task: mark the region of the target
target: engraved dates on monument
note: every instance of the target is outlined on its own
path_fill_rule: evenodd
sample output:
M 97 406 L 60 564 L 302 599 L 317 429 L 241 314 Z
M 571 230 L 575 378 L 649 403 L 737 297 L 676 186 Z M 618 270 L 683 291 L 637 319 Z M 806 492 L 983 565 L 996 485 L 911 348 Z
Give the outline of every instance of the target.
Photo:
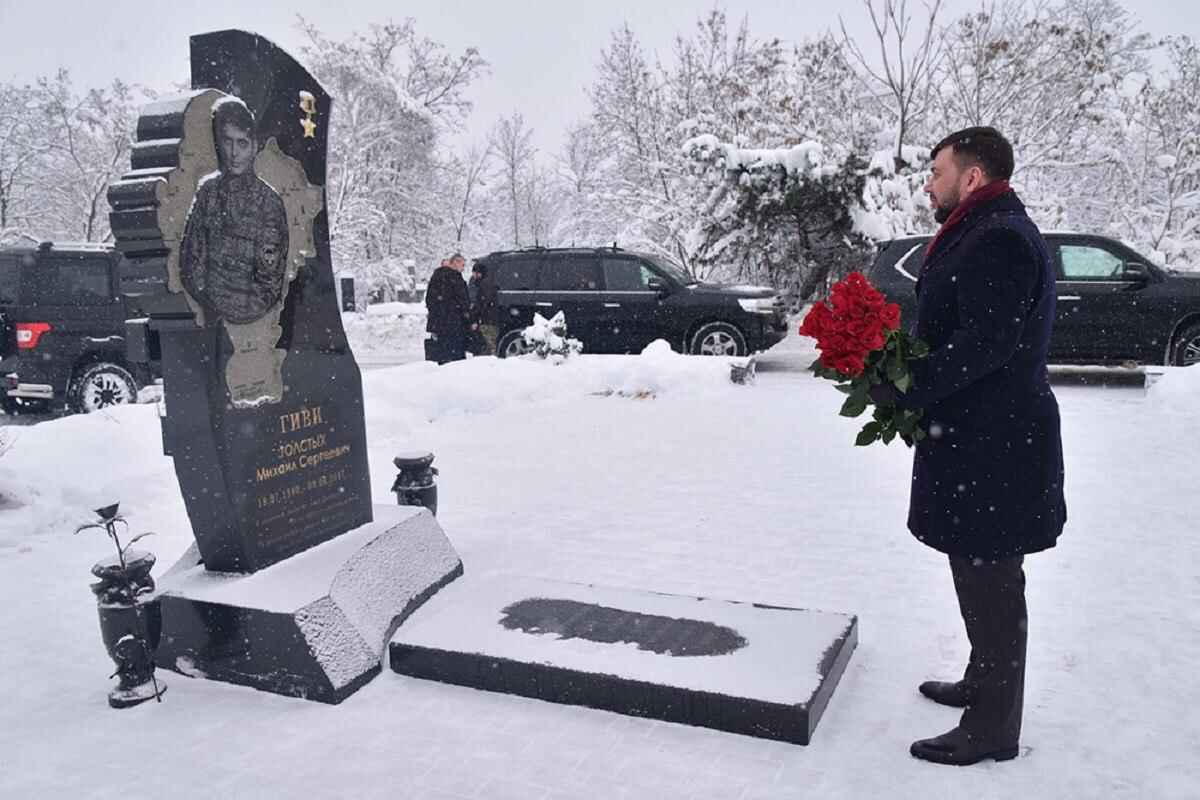
M 367 498 L 358 497 L 350 476 L 355 444 L 339 436 L 337 430 L 326 421 L 322 405 L 275 415 L 274 435 L 263 449 L 264 456 L 255 469 L 252 516 L 257 518 L 258 539 L 260 546 L 278 550 L 303 549 L 310 540 L 321 541 L 328 537 L 327 533 L 356 523 L 356 507 Z

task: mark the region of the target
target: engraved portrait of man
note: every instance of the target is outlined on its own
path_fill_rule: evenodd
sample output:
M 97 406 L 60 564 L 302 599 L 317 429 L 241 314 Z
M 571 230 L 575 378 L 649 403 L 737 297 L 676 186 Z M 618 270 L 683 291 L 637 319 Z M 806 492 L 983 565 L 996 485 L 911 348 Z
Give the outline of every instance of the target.
M 213 131 L 220 169 L 201 180 L 187 219 L 181 247 L 180 278 L 189 295 L 200 304 L 210 325 L 219 320 L 237 325 L 255 322 L 280 302 L 284 293 L 288 248 L 288 223 L 284 204 L 278 193 L 255 173 L 254 165 L 259 149 L 255 118 L 243 102 L 230 96 L 213 106 Z

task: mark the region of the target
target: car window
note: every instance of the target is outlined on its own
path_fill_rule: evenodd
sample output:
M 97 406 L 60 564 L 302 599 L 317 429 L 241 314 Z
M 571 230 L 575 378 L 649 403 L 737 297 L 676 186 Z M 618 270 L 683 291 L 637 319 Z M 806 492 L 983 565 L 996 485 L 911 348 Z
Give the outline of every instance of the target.
M 1069 281 L 1112 280 L 1121 276 L 1123 268 L 1123 260 L 1109 251 L 1095 246 L 1071 244 L 1064 244 L 1059 247 L 1064 279 Z
M 541 274 L 540 288 L 544 291 L 596 291 L 600 289 L 599 274 L 599 260 L 593 257 L 552 257 L 548 259 Z
M 19 268 L 15 258 L 0 256 L 0 305 L 8 305 L 15 304 L 18 298 L 19 278 Z
M 44 305 L 89 306 L 112 303 L 109 262 L 104 258 L 82 259 L 52 259 L 27 268 L 25 274 L 24 289 L 30 303 Z
M 649 279 L 657 274 L 643 263 L 629 259 L 603 258 L 602 262 L 606 289 L 610 291 L 647 291 Z
M 513 291 L 530 291 L 536 289 L 539 261 L 534 258 L 514 258 L 502 260 L 495 268 L 496 282 L 498 289 Z
M 660 269 L 678 283 L 682 285 L 691 285 L 697 283 L 696 279 L 687 272 L 683 267 L 668 259 L 660 256 L 647 256 L 648 259 Z

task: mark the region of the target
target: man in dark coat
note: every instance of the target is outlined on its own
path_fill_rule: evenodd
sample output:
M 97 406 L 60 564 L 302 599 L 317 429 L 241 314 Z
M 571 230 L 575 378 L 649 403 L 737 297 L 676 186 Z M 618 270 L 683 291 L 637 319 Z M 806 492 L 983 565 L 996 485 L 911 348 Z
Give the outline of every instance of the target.
M 927 437 L 916 445 L 908 527 L 920 541 L 947 554 L 972 652 L 962 681 L 927 681 L 918 689 L 937 703 L 966 708 L 959 725 L 944 735 L 912 743 L 911 754 L 926 760 L 959 765 L 1016 757 L 1021 727 L 1027 626 L 1023 556 L 1053 547 L 1065 524 L 1064 473 L 1058 404 L 1047 380 L 1046 359 L 1055 313 L 1055 273 L 1046 243 L 1007 182 L 1013 171 L 1013 151 L 1007 140 L 993 128 L 972 128 L 949 135 L 933 149 L 932 174 L 925 187 L 942 227 L 929 245 L 917 285 L 918 305 L 915 335 L 930 345 L 930 357 L 915 363 L 912 389 L 894 398 L 901 407 L 923 410 Z
M 486 264 L 478 263 L 473 266 L 471 285 L 474 289 L 472 300 L 472 318 L 474 327 L 483 342 L 482 355 L 494 355 L 499 331 L 498 322 L 498 289 L 493 275 Z
M 431 333 L 434 344 L 432 360 L 440 364 L 465 359 L 470 321 L 470 306 L 467 287 L 462 275 L 465 265 L 465 259 L 461 254 L 456 253 L 435 270 L 428 284 L 425 298 L 427 309 L 427 332 Z

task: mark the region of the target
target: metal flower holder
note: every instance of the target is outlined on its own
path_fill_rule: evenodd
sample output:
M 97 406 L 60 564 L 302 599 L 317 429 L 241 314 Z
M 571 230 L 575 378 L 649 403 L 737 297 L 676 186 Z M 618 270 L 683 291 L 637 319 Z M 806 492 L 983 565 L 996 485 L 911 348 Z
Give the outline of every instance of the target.
M 118 513 L 118 503 L 97 510 L 98 522 L 82 525 L 76 531 L 103 529 L 116 546 L 117 556 L 101 560 L 92 567 L 91 573 L 100 580 L 90 586 L 97 599 L 102 640 L 117 668 L 111 677 L 118 677 L 118 686 L 109 692 L 108 701 L 112 708 L 129 708 L 151 699 L 160 701 L 167 687 L 155 676 L 154 655 L 161 633 L 161 613 L 158 603 L 150 599 L 155 585 L 150 573 L 155 563 L 154 554 L 128 548 L 149 533 L 142 533 L 122 546 L 115 527 L 119 524 L 129 527 Z
M 435 455 L 427 452 L 415 452 L 397 455 L 392 462 L 400 471 L 391 489 L 397 496 L 398 505 L 426 506 L 436 517 L 438 503 L 435 477 L 439 471 L 431 466 Z

